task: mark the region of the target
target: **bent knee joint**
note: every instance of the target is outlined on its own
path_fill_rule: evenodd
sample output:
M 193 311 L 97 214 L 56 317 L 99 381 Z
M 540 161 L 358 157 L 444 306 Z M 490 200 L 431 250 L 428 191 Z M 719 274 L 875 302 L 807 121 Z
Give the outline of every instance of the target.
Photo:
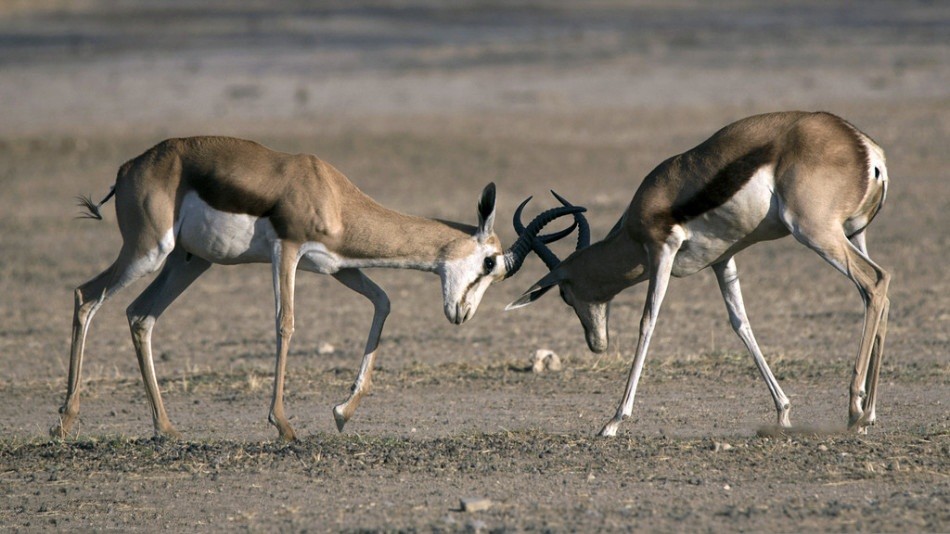
M 134 334 L 142 334 L 151 331 L 155 321 L 154 317 L 138 313 L 130 307 L 126 313 L 130 328 Z

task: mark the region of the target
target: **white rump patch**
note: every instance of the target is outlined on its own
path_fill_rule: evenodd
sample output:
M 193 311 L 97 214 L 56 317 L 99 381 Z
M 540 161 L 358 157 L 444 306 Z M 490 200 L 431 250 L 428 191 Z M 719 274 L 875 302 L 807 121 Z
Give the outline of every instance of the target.
M 869 162 L 868 175 L 870 179 L 880 182 L 883 186 L 883 190 L 881 202 L 883 204 L 886 199 L 888 181 L 888 177 L 886 163 L 886 159 L 882 149 L 861 133 L 859 137 L 867 152 L 869 157 Z

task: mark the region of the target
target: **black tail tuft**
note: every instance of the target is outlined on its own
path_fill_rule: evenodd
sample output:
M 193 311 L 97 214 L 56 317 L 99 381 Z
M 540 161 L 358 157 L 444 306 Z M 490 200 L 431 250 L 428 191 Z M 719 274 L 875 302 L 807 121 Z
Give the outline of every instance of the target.
M 88 196 L 78 196 L 76 199 L 77 205 L 83 210 L 75 218 L 102 220 L 102 216 L 99 210 L 99 206 Z
M 115 194 L 115 188 L 113 187 L 104 199 L 97 204 L 92 199 L 90 196 L 76 196 L 77 206 L 84 210 L 75 218 L 102 220 L 102 216 L 99 208 Z

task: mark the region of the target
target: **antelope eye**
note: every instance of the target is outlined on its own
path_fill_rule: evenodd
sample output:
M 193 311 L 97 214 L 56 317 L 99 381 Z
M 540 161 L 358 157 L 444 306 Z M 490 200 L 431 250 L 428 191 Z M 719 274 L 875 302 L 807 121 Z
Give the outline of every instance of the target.
M 489 256 L 484 259 L 483 265 L 485 274 L 490 274 L 494 269 L 496 265 L 496 261 L 493 256 Z

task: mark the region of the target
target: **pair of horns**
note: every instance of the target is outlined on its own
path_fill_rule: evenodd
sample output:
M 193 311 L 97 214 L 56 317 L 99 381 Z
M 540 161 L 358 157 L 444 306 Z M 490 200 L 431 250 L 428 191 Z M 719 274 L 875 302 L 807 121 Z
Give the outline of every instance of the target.
M 504 257 L 506 272 L 505 278 L 512 276 L 520 269 L 529 252 L 533 250 L 542 260 L 551 271 L 561 262 L 546 245 L 563 238 L 570 234 L 574 229 L 578 228 L 577 250 L 588 247 L 590 242 L 590 232 L 588 223 L 582 213 L 586 211 L 585 207 L 575 206 L 552 190 L 552 194 L 561 203 L 563 207 L 553 208 L 541 213 L 525 227 L 521 220 L 523 210 L 532 197 L 525 199 L 516 210 L 513 219 L 513 225 L 519 237 L 513 245 L 505 252 Z M 539 235 L 542 228 L 547 224 L 557 218 L 569 214 L 574 216 L 574 223 L 569 227 L 560 231 L 544 235 Z

